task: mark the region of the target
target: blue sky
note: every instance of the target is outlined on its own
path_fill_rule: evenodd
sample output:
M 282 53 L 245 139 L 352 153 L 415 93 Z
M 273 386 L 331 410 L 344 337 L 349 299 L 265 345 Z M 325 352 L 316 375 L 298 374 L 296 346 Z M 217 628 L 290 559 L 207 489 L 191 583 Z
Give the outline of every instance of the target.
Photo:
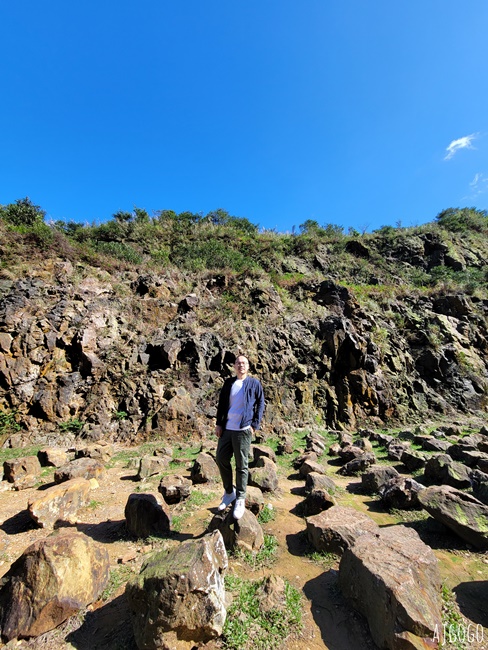
M 264 227 L 288 232 L 308 219 L 370 231 L 383 225 L 417 225 L 431 220 L 446 207 L 471 206 L 488 209 L 488 101 L 486 36 L 488 12 L 487 0 L 411 0 L 407 2 L 352 0 L 248 0 L 244 2 L 213 0 L 86 0 L 76 3 L 57 0 L 16 0 L 0 6 L 0 76 L 2 92 L 0 107 L 0 204 L 27 196 L 48 212 L 48 218 L 91 223 L 105 221 L 117 210 L 146 209 L 204 212 L 221 207 Z

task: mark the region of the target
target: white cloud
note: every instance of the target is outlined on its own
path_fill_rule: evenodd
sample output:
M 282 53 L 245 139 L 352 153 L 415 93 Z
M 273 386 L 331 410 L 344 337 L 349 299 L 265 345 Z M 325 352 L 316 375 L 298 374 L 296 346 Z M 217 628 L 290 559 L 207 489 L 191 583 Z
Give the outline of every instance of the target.
M 482 194 L 488 191 L 488 177 L 483 173 L 476 173 L 473 179 L 470 183 L 471 193 L 469 198 L 473 199 Z
M 469 193 L 465 196 L 462 197 L 462 201 L 475 201 L 479 196 L 488 192 L 488 177 L 484 172 L 479 172 L 475 174 L 473 179 L 469 184 Z
M 479 182 L 483 180 L 483 174 L 481 173 L 476 173 L 474 178 L 473 181 L 470 182 L 470 186 L 474 189 L 478 186 Z
M 474 133 L 452 141 L 446 149 L 447 153 L 443 160 L 448 160 L 452 158 L 457 151 L 461 149 L 475 149 L 472 145 L 473 140 L 477 138 L 478 134 Z

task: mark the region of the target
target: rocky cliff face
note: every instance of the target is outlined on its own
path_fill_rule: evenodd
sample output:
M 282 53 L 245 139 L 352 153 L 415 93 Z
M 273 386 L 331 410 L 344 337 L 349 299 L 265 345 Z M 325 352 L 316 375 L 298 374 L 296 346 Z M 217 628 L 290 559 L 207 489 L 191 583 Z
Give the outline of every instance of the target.
M 423 421 L 429 412 L 451 415 L 486 411 L 488 384 L 488 301 L 452 292 L 402 294 L 386 297 L 372 288 L 361 292 L 361 301 L 324 270 L 281 286 L 274 284 L 263 274 L 249 275 L 209 273 L 186 274 L 172 269 L 160 274 L 129 271 L 113 273 L 60 259 L 41 260 L 23 277 L 1 279 L 0 320 L 0 412 L 14 416 L 18 431 L 4 427 L 4 438 L 15 444 L 80 436 L 128 441 L 150 437 L 204 436 L 213 429 L 217 395 L 224 378 L 230 374 L 235 356 L 241 351 L 250 357 L 252 373 L 262 379 L 268 403 L 264 426 L 269 430 L 318 423 L 333 428 L 353 428 L 363 423 L 380 424 Z

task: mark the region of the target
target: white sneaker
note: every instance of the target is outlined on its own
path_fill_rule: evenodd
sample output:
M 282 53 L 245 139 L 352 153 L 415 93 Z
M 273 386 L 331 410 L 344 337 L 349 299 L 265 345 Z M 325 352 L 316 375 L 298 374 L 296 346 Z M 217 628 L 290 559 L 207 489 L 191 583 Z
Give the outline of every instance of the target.
M 236 498 L 236 493 L 234 488 L 231 494 L 226 493 L 228 492 L 224 492 L 221 503 L 220 503 L 218 507 L 218 511 L 222 511 L 226 509 Z
M 245 501 L 244 497 L 236 500 L 235 506 L 234 508 L 233 515 L 236 520 L 239 520 L 244 515 L 245 509 Z

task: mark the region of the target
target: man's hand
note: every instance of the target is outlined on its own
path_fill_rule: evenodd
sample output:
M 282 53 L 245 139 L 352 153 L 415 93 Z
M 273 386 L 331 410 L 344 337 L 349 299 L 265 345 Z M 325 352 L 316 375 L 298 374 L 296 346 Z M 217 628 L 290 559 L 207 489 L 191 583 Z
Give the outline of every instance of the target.
M 216 425 L 215 430 L 215 434 L 217 438 L 220 438 L 222 436 L 223 430 L 222 426 L 218 425 Z

